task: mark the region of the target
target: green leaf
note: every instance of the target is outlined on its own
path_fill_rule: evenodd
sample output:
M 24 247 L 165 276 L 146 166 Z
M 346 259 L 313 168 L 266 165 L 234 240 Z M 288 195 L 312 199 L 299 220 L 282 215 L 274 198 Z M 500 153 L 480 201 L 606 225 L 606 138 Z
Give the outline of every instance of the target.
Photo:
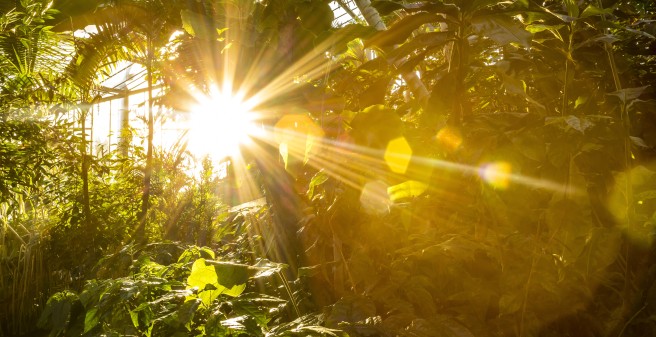
M 474 334 L 462 324 L 455 319 L 445 315 L 437 315 L 437 324 L 448 336 L 459 337 L 474 337 Z
M 648 86 L 644 86 L 642 87 L 626 88 L 621 90 L 610 93 L 608 93 L 608 95 L 617 97 L 625 104 L 629 103 L 631 101 L 636 99 L 645 91 Z
M 289 157 L 289 151 L 288 144 L 285 142 L 281 142 L 279 145 L 279 153 L 281 156 L 283 160 L 285 169 L 287 169 L 288 165 Z
M 207 266 L 204 259 L 200 258 L 193 263 L 191 272 L 187 280 L 187 289 L 195 288 L 199 288 L 199 295 L 206 306 L 209 306 L 212 301 L 220 294 L 222 289 L 216 290 L 205 290 L 208 285 L 218 285 L 218 277 L 214 266 Z
M 280 263 L 272 262 L 266 259 L 258 259 L 258 262 L 250 268 L 257 270 L 253 278 L 255 279 L 264 277 L 268 277 L 283 270 L 287 265 Z
M 532 34 L 520 26 L 520 24 L 507 16 L 503 14 L 495 14 L 491 15 L 477 16 L 473 18 L 471 23 L 474 30 L 479 34 L 490 38 L 500 45 L 505 45 L 511 43 L 516 43 L 527 48 L 530 47 Z
M 572 17 L 576 18 L 579 17 L 579 9 L 576 0 L 564 0 L 567 10 L 569 16 Z
M 555 33 L 553 34 L 558 37 L 559 33 L 556 32 L 563 27 L 565 26 L 561 24 L 557 25 L 537 24 L 531 24 L 526 26 L 526 30 L 533 34 L 541 32 L 547 30 Z
M 216 257 L 214 251 L 207 247 L 201 247 L 200 250 L 200 252 L 206 254 L 212 258 L 210 259 L 215 259 Z
M 209 284 L 213 284 L 217 283 L 218 278 L 215 271 L 213 266 L 209 266 L 205 264 L 205 259 L 197 259 L 191 267 L 191 273 L 187 279 L 187 289 L 195 287 L 199 289 L 205 289 L 205 286 Z
M 371 5 L 378 11 L 380 15 L 387 15 L 397 10 L 404 9 L 405 7 L 404 5 L 398 2 L 390 1 L 376 0 L 371 2 Z
M 137 328 L 139 327 L 138 312 L 133 310 L 130 310 L 129 313 L 131 320 L 134 326 Z M 88 331 L 86 327 L 86 320 L 85 322 L 85 332 L 87 332 Z M 87 319 L 88 317 L 89 311 L 88 313 L 87 311 Z
M 492 6 L 499 5 L 500 3 L 504 3 L 508 4 L 513 3 L 509 1 L 489 0 L 473 0 L 473 3 L 470 8 L 469 11 L 474 12 L 472 11 L 477 11 Z
M 310 182 L 308 189 L 307 194 L 310 199 L 311 200 L 314 195 L 314 191 L 316 187 L 321 185 L 325 183 L 328 179 L 330 177 L 325 173 L 326 172 L 322 169 L 314 175 Z
M 222 293 L 234 297 L 239 296 L 245 290 L 249 275 L 248 277 L 249 266 L 240 264 L 225 262 L 215 262 L 214 267 L 216 271 L 217 279 L 218 284 L 226 288 Z
M 49 328 L 51 331 L 51 335 L 58 335 L 67 328 L 71 320 L 71 310 L 75 302 L 79 300 L 78 295 L 69 291 L 63 291 L 53 295 L 48 300 L 45 308 L 37 324 L 40 328 Z
M 641 148 L 647 149 L 650 148 L 641 137 L 630 136 L 630 139 L 633 144 Z
M 98 312 L 98 308 L 92 308 L 86 312 L 85 318 L 84 331 L 85 333 L 93 329 L 99 322 L 99 320 L 100 316 Z M 133 322 L 136 328 L 137 326 L 138 328 L 138 321 L 133 318 Z M 132 317 L 132 312 L 130 312 L 130 313 Z
M 275 337 L 348 337 L 349 335 L 345 332 L 338 330 L 327 328 L 320 326 L 303 326 L 272 335 Z
M 196 33 L 194 29 L 194 20 L 198 14 L 194 13 L 189 10 L 182 10 L 181 13 L 182 26 L 185 31 L 189 34 L 195 37 Z
M 222 32 L 215 29 L 214 25 L 208 22 L 208 18 L 205 16 L 187 9 L 181 11 L 180 15 L 182 22 L 182 28 L 189 34 L 197 38 L 204 39 L 213 39 Z
M 388 187 L 387 192 L 391 201 L 395 202 L 399 200 L 411 198 L 416 197 L 426 192 L 428 185 L 424 183 L 417 181 L 413 180 L 409 180 L 400 184 Z
M 604 9 L 598 7 L 591 4 L 586 7 L 582 13 L 581 12 L 580 18 L 586 18 L 591 16 L 600 15 L 612 15 L 613 10 L 612 8 L 608 8 Z
M 410 55 L 414 55 L 415 51 L 424 49 L 428 50 L 443 46 L 449 41 L 452 34 L 451 32 L 430 32 L 428 33 L 418 34 L 405 43 L 387 54 L 388 59 L 391 59 L 393 62 L 397 60 L 402 59 Z
M 584 104 L 588 101 L 589 97 L 585 96 L 580 96 L 576 99 L 575 104 L 575 109 Z
M 261 308 L 249 298 L 244 300 L 238 300 L 232 301 L 232 308 L 236 314 L 241 315 L 249 316 L 255 319 L 258 325 L 263 328 L 267 328 L 267 324 L 271 319 L 267 315 L 267 308 Z
M 381 31 L 366 42 L 364 47 L 369 47 L 373 46 L 384 47 L 390 46 L 404 42 L 412 33 L 415 30 L 424 24 L 431 22 L 436 22 L 442 19 L 439 15 L 433 13 L 421 12 L 416 14 L 407 16 L 403 18 L 394 24 L 388 29 L 384 31 Z
M 330 52 L 333 54 L 340 54 L 346 52 L 347 50 L 348 43 L 356 39 L 365 39 L 373 35 L 378 32 L 372 27 L 356 24 L 350 24 L 337 29 L 328 35 L 328 33 L 325 33 L 327 39 L 329 37 L 333 41 Z
M 565 121 L 569 126 L 575 130 L 576 130 L 583 134 L 589 127 L 593 126 L 593 123 L 586 118 L 582 119 L 576 116 L 572 115 L 564 117 Z
M 575 45 L 573 49 L 577 49 L 579 48 L 588 46 L 592 44 L 600 42 L 605 43 L 612 44 L 621 40 L 621 39 L 614 35 L 610 34 L 600 34 L 602 35 L 595 36 L 587 39 Z

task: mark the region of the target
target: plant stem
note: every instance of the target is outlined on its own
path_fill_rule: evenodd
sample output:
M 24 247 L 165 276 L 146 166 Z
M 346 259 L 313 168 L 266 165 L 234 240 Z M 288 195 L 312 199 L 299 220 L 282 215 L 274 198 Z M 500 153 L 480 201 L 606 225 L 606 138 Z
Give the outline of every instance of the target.
M 287 279 L 282 271 L 278 271 L 277 273 L 280 277 L 283 284 L 287 292 L 288 296 L 296 314 L 296 318 L 300 317 L 301 316 L 300 311 L 297 304 L 290 286 L 287 280 Z
M 520 337 L 524 336 L 524 325 L 527 307 L 530 286 L 537 261 L 538 247 L 540 242 L 541 224 L 539 221 L 537 231 L 535 237 L 536 242 L 533 248 L 532 258 L 531 265 L 525 287 L 521 313 L 520 319 L 519 336 Z
M 563 96 L 562 103 L 561 116 L 565 116 L 568 106 L 568 91 L 570 71 L 570 59 L 572 58 L 571 54 L 573 43 L 573 39 L 575 23 L 569 23 L 569 33 L 568 42 L 567 55 L 565 65 L 565 75 L 563 87 Z

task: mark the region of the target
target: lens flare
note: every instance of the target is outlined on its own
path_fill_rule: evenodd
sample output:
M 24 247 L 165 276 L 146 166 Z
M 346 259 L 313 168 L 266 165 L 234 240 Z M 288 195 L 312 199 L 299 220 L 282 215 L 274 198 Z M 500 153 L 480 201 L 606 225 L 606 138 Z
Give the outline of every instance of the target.
M 387 146 L 385 151 L 384 158 L 387 164 L 391 171 L 400 174 L 404 174 L 406 173 L 410 163 L 412 155 L 412 150 L 406 139 L 403 137 L 399 137 L 390 141 Z
M 439 144 L 449 151 L 455 151 L 459 149 L 463 142 L 462 137 L 459 131 L 455 128 L 447 126 L 441 129 L 440 129 L 436 136 L 436 140 L 437 140 Z
M 508 187 L 510 183 L 511 179 L 512 167 L 509 163 L 505 162 L 495 162 L 483 166 L 480 171 L 480 176 L 489 184 L 495 188 L 504 189 Z

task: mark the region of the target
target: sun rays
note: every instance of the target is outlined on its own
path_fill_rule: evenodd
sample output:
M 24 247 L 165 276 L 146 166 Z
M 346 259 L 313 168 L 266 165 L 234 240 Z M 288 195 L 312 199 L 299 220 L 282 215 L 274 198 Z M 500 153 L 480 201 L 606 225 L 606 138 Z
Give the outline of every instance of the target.
M 247 202 L 260 196 L 251 170 L 247 170 L 249 159 L 239 149 L 246 146 L 248 155 L 261 159 L 260 165 L 282 165 L 291 171 L 294 165 L 305 165 L 324 172 L 333 178 L 363 193 L 362 203 L 387 207 L 403 197 L 413 197 L 439 189 L 433 182 L 441 176 L 455 172 L 478 179 L 490 188 L 504 190 L 520 185 L 538 189 L 572 193 L 575 189 L 547 180 L 522 175 L 511 163 L 502 159 L 470 164 L 457 163 L 435 157 L 428 158 L 418 154 L 402 135 L 390 140 L 381 148 L 373 148 L 356 144 L 354 140 L 346 138 L 333 138 L 327 135 L 322 124 L 312 117 L 335 113 L 331 111 L 313 111 L 311 115 L 294 97 L 299 96 L 302 85 L 324 79 L 340 65 L 331 52 L 341 37 L 337 33 L 317 44 L 312 51 L 281 67 L 275 62 L 284 62 L 273 57 L 276 51 L 261 47 L 256 53 L 244 47 L 249 33 L 239 29 L 240 16 L 232 15 L 238 19 L 227 21 L 227 28 L 219 33 L 225 46 L 219 51 L 212 49 L 213 44 L 198 45 L 196 53 L 204 56 L 202 63 L 207 70 L 204 74 L 204 93 L 197 89 L 190 93 L 198 104 L 190 108 L 189 149 L 193 154 L 209 154 L 217 161 L 230 156 L 233 174 L 238 181 L 238 202 Z M 456 129 L 445 127 L 437 132 L 433 142 L 452 153 L 466 147 L 462 134 Z M 277 149 L 276 155 L 263 161 L 266 146 Z M 193 89 L 193 83 L 182 84 Z M 237 9 L 227 8 L 228 13 Z

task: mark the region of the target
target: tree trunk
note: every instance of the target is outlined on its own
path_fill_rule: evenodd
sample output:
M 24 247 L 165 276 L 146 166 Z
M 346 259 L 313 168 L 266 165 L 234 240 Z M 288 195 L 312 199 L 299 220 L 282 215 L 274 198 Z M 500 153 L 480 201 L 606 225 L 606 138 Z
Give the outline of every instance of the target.
M 147 121 L 148 127 L 146 160 L 144 172 L 144 179 L 142 199 L 142 206 L 139 218 L 139 222 L 135 234 L 135 241 L 143 244 L 146 240 L 145 229 L 150 200 L 151 181 L 153 160 L 153 139 L 154 129 L 153 102 L 152 66 L 153 52 L 152 39 L 149 35 L 147 45 L 147 71 L 148 93 L 148 117 Z
M 95 236 L 95 228 L 92 228 L 92 223 L 90 205 L 89 180 L 89 170 L 90 166 L 88 150 L 88 145 L 86 131 L 86 120 L 89 110 L 88 108 L 84 108 L 81 112 L 81 117 L 82 139 L 80 146 L 80 152 L 82 159 L 80 175 L 82 182 L 82 205 L 84 220 L 84 226 L 89 230 L 91 230 L 90 234 L 92 238 Z

